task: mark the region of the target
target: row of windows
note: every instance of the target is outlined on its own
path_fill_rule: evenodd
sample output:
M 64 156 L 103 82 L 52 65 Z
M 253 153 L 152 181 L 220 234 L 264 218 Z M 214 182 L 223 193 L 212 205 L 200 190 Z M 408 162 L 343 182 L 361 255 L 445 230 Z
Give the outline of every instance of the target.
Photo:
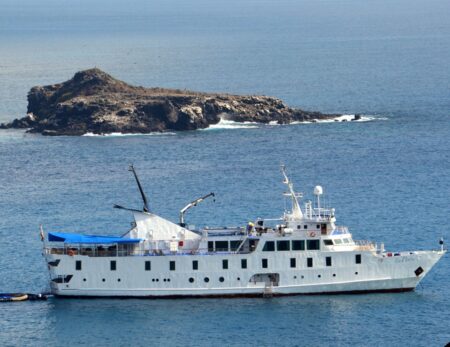
M 264 244 L 263 251 L 287 251 L 294 250 L 292 251 L 303 250 L 320 250 L 320 240 L 316 239 L 311 240 L 306 240 L 306 249 L 305 246 L 305 240 L 291 240 L 293 241 L 286 240 L 272 241 L 268 241 Z M 276 250 L 275 248 L 276 245 Z
M 110 263 L 110 271 L 117 271 L 117 264 L 115 260 L 111 260 Z M 176 271 L 176 261 L 169 261 L 169 271 Z M 222 268 L 226 270 L 229 268 L 229 263 L 228 259 L 222 259 Z M 78 260 L 75 263 L 75 268 L 78 272 L 82 270 L 82 261 Z M 332 266 L 332 257 L 330 256 L 325 257 L 326 266 Z M 361 254 L 355 254 L 355 264 L 361 264 Z M 247 269 L 247 259 L 241 259 L 241 269 Z M 192 260 L 192 270 L 198 270 L 198 260 Z M 145 261 L 145 271 L 151 271 L 151 261 Z M 296 265 L 296 258 L 290 258 L 290 267 L 295 269 Z M 264 258 L 262 260 L 262 268 L 268 268 L 268 259 Z M 313 258 L 307 258 L 307 267 L 313 267 Z M 280 242 L 287 242 L 285 241 L 277 241 Z M 273 242 L 272 240 L 267 242 Z
M 325 228 L 326 230 L 326 224 L 316 224 L 316 229 L 318 229 Z M 304 229 L 308 229 L 308 225 L 304 225 L 303 227 Z M 297 225 L 297 229 L 301 229 L 301 225 Z

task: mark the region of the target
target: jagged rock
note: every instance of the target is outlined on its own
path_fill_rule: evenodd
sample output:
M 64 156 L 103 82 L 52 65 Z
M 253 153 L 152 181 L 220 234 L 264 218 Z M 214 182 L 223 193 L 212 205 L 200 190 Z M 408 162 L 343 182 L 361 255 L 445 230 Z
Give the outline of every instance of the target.
M 337 114 L 323 114 L 319 112 L 309 112 L 288 107 L 279 99 L 266 96 L 243 96 L 223 94 L 203 93 L 173 89 L 135 87 L 118 80 L 99 69 L 95 68 L 76 73 L 72 79 L 59 84 L 33 87 L 28 94 L 28 116 L 15 120 L 7 124 L 1 124 L 0 128 L 28 128 L 30 132 L 46 135 L 82 135 L 89 132 L 103 134 L 115 132 L 124 133 L 140 133 L 159 132 L 171 130 L 193 130 L 203 128 L 219 122 L 221 118 L 241 122 L 247 121 L 264 123 L 275 122 L 285 124 L 295 121 L 310 121 L 337 117 Z

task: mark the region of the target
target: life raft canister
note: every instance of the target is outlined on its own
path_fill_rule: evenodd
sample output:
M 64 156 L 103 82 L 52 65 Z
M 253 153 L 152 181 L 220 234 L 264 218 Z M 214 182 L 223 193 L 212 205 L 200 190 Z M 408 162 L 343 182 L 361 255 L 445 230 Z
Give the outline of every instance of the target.
M 184 241 L 179 241 L 178 244 L 179 247 L 183 247 L 184 245 Z

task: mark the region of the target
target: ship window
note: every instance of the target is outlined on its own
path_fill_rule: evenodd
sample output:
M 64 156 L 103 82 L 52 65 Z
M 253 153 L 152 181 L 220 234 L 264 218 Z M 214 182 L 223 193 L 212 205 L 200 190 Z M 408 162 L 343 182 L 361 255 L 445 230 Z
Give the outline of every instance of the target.
M 291 268 L 295 268 L 296 266 L 296 258 L 290 258 L 290 266 Z
M 305 250 L 305 241 L 303 240 L 293 240 L 292 243 L 292 250 Z
M 220 282 L 224 282 L 224 277 L 220 277 L 219 280 Z
M 116 261 L 114 260 L 112 261 L 110 261 L 110 270 L 112 271 L 116 271 Z
M 355 263 L 357 264 L 361 264 L 361 254 L 356 254 L 355 257 Z
M 230 241 L 230 251 L 236 251 L 239 247 L 241 243 L 241 241 L 237 240 L 235 241 Z
M 332 246 L 333 245 L 333 241 L 329 239 L 325 239 L 324 241 L 323 239 L 324 245 L 328 246 Z
M 326 266 L 332 266 L 332 257 L 328 256 L 330 257 L 326 257 Z
M 307 258 L 307 267 L 313 267 L 313 258 Z
M 77 271 L 81 271 L 82 269 L 82 261 L 78 260 L 77 260 L 75 264 L 75 268 Z
M 306 225 L 304 225 L 304 229 L 307 229 L 308 226 Z
M 170 271 L 175 271 L 176 266 L 175 261 L 170 261 L 169 268 L 170 266 Z
M 262 268 L 267 268 L 268 266 L 268 259 L 264 258 L 262 260 Z
M 205 277 L 204 280 L 204 282 L 208 283 L 209 282 L 209 278 L 207 277 Z
M 214 242 L 212 241 L 208 241 L 208 252 L 213 252 L 214 250 Z
M 301 229 L 301 225 L 297 225 L 297 229 Z
M 320 224 L 317 224 L 316 227 L 316 229 L 320 229 Z
M 192 278 L 189 278 L 189 282 L 192 283 L 194 282 L 194 278 L 190 277 Z
M 151 262 L 149 261 L 145 261 L 145 271 L 150 271 L 151 269 Z
M 344 237 L 343 242 L 348 244 L 350 242 L 349 239 L 345 238 Z
M 320 248 L 320 244 L 319 240 L 307 240 L 307 249 L 310 250 L 319 250 Z
M 228 269 L 228 261 L 227 259 L 223 259 L 222 261 L 223 269 Z
M 263 248 L 263 251 L 275 251 L 275 246 L 274 241 L 266 241 L 266 242 Z
M 215 243 L 215 247 L 216 251 L 228 251 L 228 241 L 216 241 Z
M 289 251 L 290 249 L 290 241 L 284 240 L 282 241 L 277 241 L 277 250 L 280 251 Z
M 195 260 L 192 262 L 192 266 L 193 270 L 198 270 L 198 262 L 199 261 Z
M 334 242 L 336 244 L 342 244 L 342 240 L 340 239 L 335 239 Z
M 247 259 L 241 259 L 241 267 L 242 269 L 246 269 L 247 267 Z

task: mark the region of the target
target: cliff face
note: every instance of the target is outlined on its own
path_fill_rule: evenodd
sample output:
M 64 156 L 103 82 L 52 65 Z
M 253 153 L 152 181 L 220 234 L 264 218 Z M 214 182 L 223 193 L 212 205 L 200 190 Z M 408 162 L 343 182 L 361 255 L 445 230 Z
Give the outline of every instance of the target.
M 243 96 L 223 94 L 211 94 L 169 89 L 135 87 L 118 80 L 98 69 L 91 69 L 76 73 L 72 79 L 59 84 L 33 87 L 28 94 L 28 115 L 21 119 L 16 119 L 8 124 L 1 124 L 0 128 L 28 128 L 30 132 L 46 135 L 82 135 L 88 132 L 103 134 L 115 132 L 124 133 L 139 133 L 160 132 L 170 130 L 193 130 L 207 127 L 211 124 L 216 124 L 223 118 L 240 122 L 247 121 L 265 123 L 275 121 L 281 125 L 295 121 L 309 121 L 337 117 L 337 114 L 323 114 L 319 112 L 309 112 L 287 107 L 280 99 L 264 96 Z

